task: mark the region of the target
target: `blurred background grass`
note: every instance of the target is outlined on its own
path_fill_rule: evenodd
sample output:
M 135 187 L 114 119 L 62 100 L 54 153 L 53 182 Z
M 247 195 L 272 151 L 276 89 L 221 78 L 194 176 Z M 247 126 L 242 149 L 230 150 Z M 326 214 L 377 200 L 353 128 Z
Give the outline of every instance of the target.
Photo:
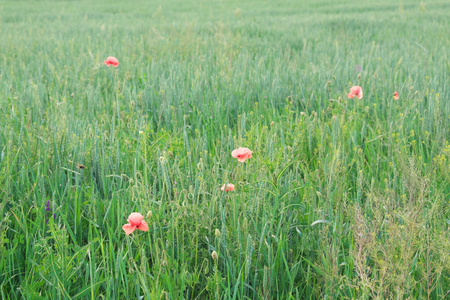
M 449 86 L 450 8 L 449 1 L 215 1 L 130 1 L 1 1 L 0 6 L 0 200 L 0 290 L 2 299 L 33 298 L 169 298 L 303 299 L 308 298 L 420 298 L 443 299 L 449 296 L 449 222 Z M 146 215 L 151 231 L 126 237 L 121 227 L 133 210 Z M 231 151 L 241 145 L 254 151 L 253 158 L 240 165 L 230 156 Z M 362 85 L 364 99 L 346 99 L 350 86 Z M 120 59 L 117 70 L 102 64 L 108 55 Z M 230 181 L 237 186 L 234 193 L 222 194 L 220 186 Z M 401 95 L 397 102 L 391 97 L 395 90 Z M 214 249 L 220 255 L 216 261 L 210 257 Z M 77 169 L 79 162 L 88 168 Z M 51 212 L 45 210 L 50 200 Z

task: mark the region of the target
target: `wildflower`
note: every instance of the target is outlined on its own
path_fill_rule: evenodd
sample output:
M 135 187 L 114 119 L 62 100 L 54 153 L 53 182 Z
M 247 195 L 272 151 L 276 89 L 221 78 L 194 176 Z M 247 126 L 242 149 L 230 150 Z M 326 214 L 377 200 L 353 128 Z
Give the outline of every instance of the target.
M 46 210 L 45 208 L 46 212 L 46 218 L 45 223 L 48 224 L 49 220 L 49 216 L 51 216 L 52 212 L 51 214 L 52 210 L 50 201 L 49 199 L 46 203 Z M 56 214 L 53 214 L 53 218 L 55 221 L 56 217 Z
M 399 98 L 399 96 L 398 92 L 394 92 L 393 98 L 396 100 L 400 99 Z
M 354 86 L 350 89 L 350 93 L 348 93 L 348 98 L 352 99 L 355 95 L 358 99 L 361 99 L 363 96 L 363 92 L 361 87 L 359 86 Z
M 240 147 L 240 148 L 233 150 L 231 154 L 233 158 L 238 158 L 239 163 L 240 162 L 244 162 L 247 159 L 252 157 L 252 150 L 251 152 L 248 148 L 244 148 Z
M 218 255 L 216 251 L 213 251 L 211 255 L 211 256 L 213 260 L 217 260 L 218 259 Z
M 233 184 L 230 184 L 232 183 L 226 185 L 224 184 L 221 188 L 221 190 L 224 191 L 228 192 L 229 191 L 234 191 L 234 187 L 235 188 Z
M 113 65 L 114 67 L 118 67 L 119 63 L 119 61 L 114 57 L 110 56 L 103 62 L 105 63 L 108 68 L 110 66 L 108 65 Z
M 139 213 L 134 212 L 130 214 L 127 220 L 129 224 L 126 224 L 121 228 L 125 231 L 126 235 L 129 235 L 137 229 L 138 229 L 145 232 L 149 230 L 147 223 L 143 220 L 143 216 Z

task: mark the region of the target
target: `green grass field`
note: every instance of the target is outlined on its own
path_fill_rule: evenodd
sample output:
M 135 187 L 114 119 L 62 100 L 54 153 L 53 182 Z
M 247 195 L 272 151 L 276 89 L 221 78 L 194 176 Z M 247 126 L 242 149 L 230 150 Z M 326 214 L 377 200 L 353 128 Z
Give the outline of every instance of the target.
M 450 1 L 205 1 L 3 1 L 0 7 L 0 299 L 450 299 Z M 151 229 L 126 235 L 122 228 L 131 212 L 140 212 Z M 240 164 L 230 153 L 239 146 L 253 150 L 253 157 Z M 363 87 L 363 99 L 346 97 L 354 84 Z M 121 65 L 117 69 L 102 62 L 109 56 L 117 57 Z M 236 185 L 233 192 L 222 192 L 220 187 L 228 182 Z M 400 99 L 392 99 L 396 90 Z

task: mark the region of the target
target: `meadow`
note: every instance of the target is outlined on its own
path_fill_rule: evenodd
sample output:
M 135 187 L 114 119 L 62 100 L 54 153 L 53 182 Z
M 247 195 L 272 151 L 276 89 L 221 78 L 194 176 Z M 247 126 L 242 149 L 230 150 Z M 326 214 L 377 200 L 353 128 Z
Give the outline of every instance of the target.
M 0 10 L 0 299 L 450 299 L 450 1 L 330 1 L 249 1 L 181 1 L 20 1 L 2 0 Z M 150 229 L 126 234 L 122 228 L 133 211 L 142 214 Z M 253 156 L 242 163 L 230 155 L 238 147 L 250 148 Z M 363 99 L 348 97 L 351 86 L 362 86 Z M 118 58 L 118 68 L 103 64 L 108 55 Z M 234 191 L 221 191 L 221 185 L 234 183 Z

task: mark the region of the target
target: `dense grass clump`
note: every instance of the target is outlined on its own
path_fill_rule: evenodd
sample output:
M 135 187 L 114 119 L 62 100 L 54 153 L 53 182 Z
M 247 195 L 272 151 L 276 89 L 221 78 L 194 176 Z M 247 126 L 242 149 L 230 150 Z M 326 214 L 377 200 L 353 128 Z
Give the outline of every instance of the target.
M 450 56 L 450 2 L 444 1 L 171 1 L 1 1 L 0 6 L 0 297 L 6 299 L 447 299 L 450 295 Z M 122 228 L 131 212 L 141 212 L 150 230 L 126 235 Z M 240 164 L 230 153 L 239 146 L 253 150 L 252 157 Z M 352 86 L 362 86 L 363 99 L 346 97 Z M 109 55 L 119 58 L 118 69 L 102 64 Z M 235 185 L 235 191 L 220 191 L 227 182 Z

